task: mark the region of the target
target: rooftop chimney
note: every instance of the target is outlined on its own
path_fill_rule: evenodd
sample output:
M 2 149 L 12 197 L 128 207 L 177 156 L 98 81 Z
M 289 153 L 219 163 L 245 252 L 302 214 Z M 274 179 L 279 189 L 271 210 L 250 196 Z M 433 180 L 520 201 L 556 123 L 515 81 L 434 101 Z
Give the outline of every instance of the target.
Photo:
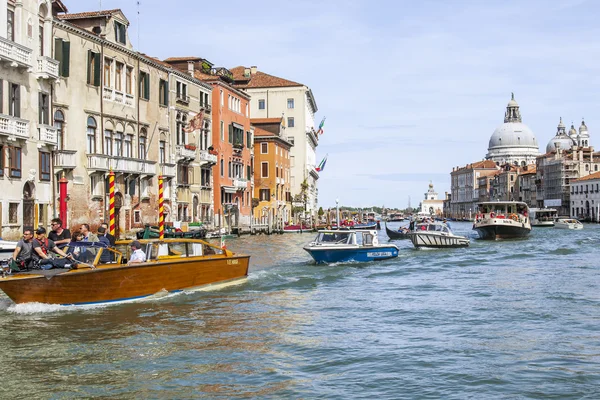
M 188 61 L 188 72 L 193 78 L 194 74 L 194 62 L 192 61 Z
M 250 68 L 245 68 L 244 71 L 244 77 L 246 78 L 250 78 L 251 74 L 251 72 Z
M 257 66 L 251 66 L 250 69 L 250 71 L 252 75 L 256 74 L 257 70 Z

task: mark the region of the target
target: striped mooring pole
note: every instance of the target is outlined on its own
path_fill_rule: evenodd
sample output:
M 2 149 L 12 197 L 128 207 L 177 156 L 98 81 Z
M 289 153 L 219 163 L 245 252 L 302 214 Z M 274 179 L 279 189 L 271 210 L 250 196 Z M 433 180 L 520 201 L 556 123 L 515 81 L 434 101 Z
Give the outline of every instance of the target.
M 111 168 L 109 172 L 109 219 L 110 223 L 109 226 L 109 230 L 111 235 L 115 235 L 115 216 L 114 212 L 115 190 L 115 175 Z
M 163 179 L 162 175 L 159 175 L 158 180 L 158 190 L 159 212 L 159 238 L 160 240 L 164 239 L 164 204 L 163 183 Z

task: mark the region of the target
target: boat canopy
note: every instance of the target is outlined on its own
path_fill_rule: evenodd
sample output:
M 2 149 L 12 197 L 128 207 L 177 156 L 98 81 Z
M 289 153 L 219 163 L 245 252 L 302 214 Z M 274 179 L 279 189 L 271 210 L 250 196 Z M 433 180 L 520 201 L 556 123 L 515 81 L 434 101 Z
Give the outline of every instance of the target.
M 419 223 L 421 224 L 417 224 L 416 231 L 418 232 L 422 231 L 441 232 L 451 233 L 450 230 L 446 224 L 440 223 Z
M 520 202 L 485 202 L 483 203 L 479 203 L 478 206 L 479 213 L 486 214 L 493 213 L 499 216 L 503 215 L 506 216 L 513 214 L 518 214 L 527 215 L 528 207 L 526 203 Z

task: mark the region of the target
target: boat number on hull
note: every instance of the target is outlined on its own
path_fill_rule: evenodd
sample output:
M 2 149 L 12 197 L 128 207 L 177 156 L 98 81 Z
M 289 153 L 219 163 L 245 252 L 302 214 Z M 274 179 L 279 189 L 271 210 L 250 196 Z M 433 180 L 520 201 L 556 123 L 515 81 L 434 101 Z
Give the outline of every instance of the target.
M 392 253 L 390 252 L 368 252 L 367 255 L 369 257 L 377 257 L 388 256 L 392 256 Z
M 228 261 L 227 259 L 227 264 L 230 265 L 237 265 L 239 261 L 238 259 L 229 259 Z

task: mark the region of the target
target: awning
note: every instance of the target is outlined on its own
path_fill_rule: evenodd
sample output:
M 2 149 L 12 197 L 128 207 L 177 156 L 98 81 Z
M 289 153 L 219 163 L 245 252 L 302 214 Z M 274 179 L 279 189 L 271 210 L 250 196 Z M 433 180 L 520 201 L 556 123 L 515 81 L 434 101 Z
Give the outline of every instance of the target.
M 237 191 L 238 190 L 234 187 L 230 186 L 222 186 L 223 189 L 225 193 L 235 194 Z
M 234 122 L 232 122 L 232 124 L 234 127 L 239 129 L 243 131 L 244 130 L 244 126 Z

